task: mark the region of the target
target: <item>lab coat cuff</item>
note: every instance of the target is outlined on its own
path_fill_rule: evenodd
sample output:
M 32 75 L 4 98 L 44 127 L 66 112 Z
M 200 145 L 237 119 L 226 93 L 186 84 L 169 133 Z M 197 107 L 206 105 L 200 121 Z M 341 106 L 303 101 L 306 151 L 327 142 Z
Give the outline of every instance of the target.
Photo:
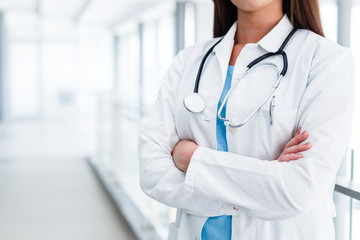
M 201 167 L 200 158 L 202 147 L 199 146 L 194 152 L 191 158 L 190 163 L 187 170 L 185 180 L 185 190 L 189 191 L 190 192 L 195 192 L 196 180 L 196 179 L 198 176 L 198 172 L 199 172 Z
M 204 147 L 198 147 L 194 152 L 191 158 L 190 163 L 187 170 L 185 178 L 185 190 L 191 192 L 196 192 L 197 188 L 196 184 L 201 174 L 200 174 L 204 167 L 204 162 L 209 158 L 207 157 L 209 149 Z M 238 215 L 239 211 L 237 207 L 232 206 L 232 205 L 221 202 L 221 208 L 224 213 L 222 214 L 227 215 Z

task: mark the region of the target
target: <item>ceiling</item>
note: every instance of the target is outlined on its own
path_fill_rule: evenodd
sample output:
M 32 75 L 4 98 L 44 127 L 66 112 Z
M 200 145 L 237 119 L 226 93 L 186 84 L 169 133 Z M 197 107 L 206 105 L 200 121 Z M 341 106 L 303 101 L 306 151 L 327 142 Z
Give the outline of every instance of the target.
M 9 32 L 9 37 L 13 39 L 35 39 L 38 35 L 40 30 L 42 36 L 48 39 L 71 38 L 74 36 L 74 23 L 79 23 L 79 25 L 89 27 L 95 27 L 103 29 L 112 29 L 117 31 L 118 27 L 128 20 L 140 15 L 140 13 L 148 12 L 155 12 L 152 7 L 170 4 L 177 0 L 0 0 L 0 12 L 5 12 L 5 19 Z M 336 4 L 336 0 L 319 0 L 320 4 L 331 3 Z M 353 4 L 358 4 L 360 0 L 353 0 Z M 192 0 L 195 1 L 212 1 L 210 0 Z M 336 8 L 334 7 L 334 14 L 336 15 Z M 151 9 L 151 11 L 145 10 Z
M 0 0 L 0 11 L 7 13 L 32 14 L 39 14 L 42 18 L 51 19 L 59 19 L 63 20 L 76 21 L 87 24 L 104 25 L 108 25 L 112 26 L 116 25 L 119 21 L 123 21 L 132 16 L 155 5 L 167 0 Z
M 76 20 L 81 23 L 113 26 L 157 4 L 166 2 L 169 3 L 170 1 L 174 2 L 175 0 L 0 0 L 0 11 L 8 13 L 38 13 L 44 18 L 68 20 Z M 319 0 L 320 4 L 327 2 L 332 2 L 336 3 L 336 0 Z M 360 0 L 353 0 L 354 4 L 359 3 Z
M 89 35 L 97 34 L 97 31 L 111 30 L 116 31 L 117 27 L 128 20 L 140 15 L 140 13 L 157 6 L 168 4 L 173 0 L 77 0 L 0 0 L 0 12 L 5 12 L 5 25 L 6 23 L 9 38 L 13 40 L 35 40 L 41 35 L 42 39 L 51 40 L 69 40 L 73 39 L 77 32 L 82 34 L 84 27 L 86 31 L 92 32 Z

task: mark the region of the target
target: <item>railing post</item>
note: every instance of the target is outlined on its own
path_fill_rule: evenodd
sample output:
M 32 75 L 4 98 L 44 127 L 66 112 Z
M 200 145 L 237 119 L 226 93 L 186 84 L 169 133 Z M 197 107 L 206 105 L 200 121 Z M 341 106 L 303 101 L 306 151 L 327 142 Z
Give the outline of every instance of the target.
M 118 36 L 115 34 L 114 33 L 113 40 L 113 95 L 116 96 L 118 95 L 119 89 L 119 36 Z
M 345 223 L 349 221 L 350 219 L 349 211 L 350 207 L 350 204 L 349 197 L 338 192 L 334 192 L 334 200 L 336 208 L 336 217 L 334 218 L 335 234 L 336 235 L 335 239 L 338 240 L 348 239 L 350 238 L 350 234 L 348 233 L 348 229 L 345 228 Z M 350 177 L 349 154 L 350 151 L 347 151 L 337 174 L 337 176 L 343 177 L 348 179 Z
M 5 69 L 4 65 L 5 63 L 5 34 L 4 19 L 4 15 L 1 11 L 0 14 L 0 121 L 1 123 L 4 119 L 6 103 L 5 93 L 6 95 L 5 84 L 6 86 L 5 79 L 5 72 L 4 74 Z
M 144 69 L 144 23 L 139 23 L 138 29 L 139 37 L 139 107 L 141 110 L 144 109 L 144 73 L 143 75 Z
M 186 2 L 177 2 L 176 6 L 175 25 L 175 39 L 176 53 L 180 52 L 185 46 L 185 12 Z
M 350 42 L 351 22 L 351 14 L 352 0 L 337 0 L 338 10 L 338 25 L 337 30 L 338 28 L 337 39 L 338 43 L 343 46 L 348 47 L 350 46 Z

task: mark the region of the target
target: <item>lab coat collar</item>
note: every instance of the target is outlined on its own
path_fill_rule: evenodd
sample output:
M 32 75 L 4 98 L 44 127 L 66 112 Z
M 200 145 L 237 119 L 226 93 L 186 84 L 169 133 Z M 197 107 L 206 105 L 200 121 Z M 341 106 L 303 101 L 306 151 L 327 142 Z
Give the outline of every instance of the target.
M 221 42 L 214 48 L 214 52 L 219 62 L 223 84 L 225 81 L 228 66 L 232 51 L 234 43 L 234 38 L 236 31 L 237 27 L 236 22 L 235 22 L 224 37 L 223 38 Z
M 264 49 L 269 52 L 275 52 L 278 50 L 282 43 L 293 28 L 293 26 L 290 21 L 286 14 L 285 14 L 275 27 L 257 43 Z M 214 48 L 214 52 L 218 55 L 225 55 L 222 53 L 231 54 L 234 43 L 234 39 L 237 28 L 237 22 L 235 22 L 228 31 L 221 42 Z
M 283 42 L 287 36 L 291 31 L 293 28 L 293 26 L 288 18 L 286 14 L 285 14 L 275 27 L 258 42 L 259 45 L 264 49 L 269 52 L 276 52 L 280 47 Z
M 234 39 L 237 28 L 237 22 L 235 22 L 231 27 L 218 45 L 214 48 L 214 52 L 218 55 L 222 55 L 222 53 L 231 53 L 234 43 Z
M 282 43 L 293 28 L 293 26 L 285 13 L 282 18 L 274 28 L 267 34 L 257 43 L 264 49 L 269 52 L 276 52 L 280 47 Z M 235 22 L 228 31 L 222 40 L 214 49 L 214 51 L 218 59 L 220 65 L 222 77 L 223 82 L 225 80 L 226 74 L 234 43 L 234 39 L 237 28 L 237 22 Z

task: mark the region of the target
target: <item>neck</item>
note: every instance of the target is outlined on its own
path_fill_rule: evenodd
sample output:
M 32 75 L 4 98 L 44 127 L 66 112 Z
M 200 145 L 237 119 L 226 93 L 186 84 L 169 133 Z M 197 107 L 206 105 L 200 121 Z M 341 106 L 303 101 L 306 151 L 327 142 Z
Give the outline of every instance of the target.
M 239 44 L 256 43 L 261 40 L 264 36 L 274 28 L 283 16 L 282 6 L 278 6 L 273 4 L 265 7 L 262 9 L 253 12 L 249 12 L 243 11 L 238 8 L 237 31 L 235 37 L 235 44 Z

